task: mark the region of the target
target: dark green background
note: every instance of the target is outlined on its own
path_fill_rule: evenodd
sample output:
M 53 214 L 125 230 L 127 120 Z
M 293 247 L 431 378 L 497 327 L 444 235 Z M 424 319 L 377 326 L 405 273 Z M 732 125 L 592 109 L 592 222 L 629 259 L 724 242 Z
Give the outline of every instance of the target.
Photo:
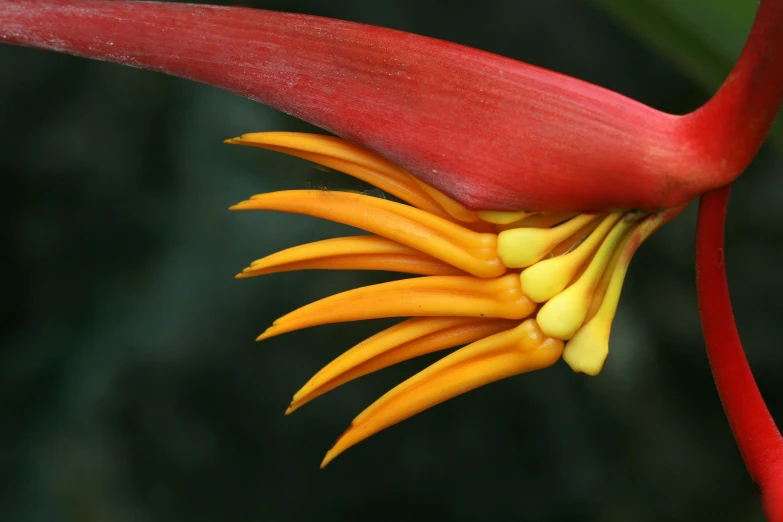
M 381 321 L 317 327 L 256 344 L 252 340 L 279 315 L 333 292 L 392 278 L 386 273 L 294 272 L 235 282 L 232 276 L 252 260 L 290 245 L 345 233 L 342 227 L 309 218 L 269 213 L 230 213 L 226 207 L 255 193 L 315 186 L 359 188 L 353 180 L 274 153 L 222 145 L 222 139 L 252 131 L 312 129 L 287 116 L 212 88 L 133 69 L 30 50 L 0 46 L 0 153 L 3 271 L 0 358 L 0 521 L 374 521 L 378 520 L 533 521 L 762 521 L 757 495 L 735 447 L 710 376 L 698 322 L 693 269 L 694 207 L 653 237 L 634 258 L 613 332 L 612 352 L 603 374 L 595 378 L 574 375 L 565 364 L 488 386 L 428 411 L 353 448 L 322 472 L 317 467 L 324 452 L 359 411 L 391 387 L 431 361 L 416 360 L 344 386 L 285 419 L 282 414 L 293 392 L 330 359 L 389 323 Z M 710 95 L 614 21 L 581 0 L 515 1 L 440 4 L 422 0 L 302 1 L 252 3 L 266 8 L 318 14 L 401 29 L 471 45 L 595 82 L 669 112 L 688 112 Z M 730 209 L 728 265 L 738 323 L 760 385 L 776 418 L 783 418 L 779 308 L 783 284 L 779 250 L 783 242 L 783 160 L 766 148 L 736 186 Z

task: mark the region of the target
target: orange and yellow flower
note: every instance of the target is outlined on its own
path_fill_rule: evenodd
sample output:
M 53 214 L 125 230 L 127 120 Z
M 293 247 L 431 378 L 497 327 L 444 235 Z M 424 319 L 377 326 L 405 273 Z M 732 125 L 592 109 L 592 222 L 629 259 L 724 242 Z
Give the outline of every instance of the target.
M 628 264 L 639 245 L 664 222 L 675 216 L 682 208 L 658 212 L 619 210 L 599 212 L 508 212 L 471 210 L 376 154 L 336 137 L 291 133 L 255 133 L 226 141 L 288 153 L 367 181 L 402 202 L 350 192 L 319 190 L 296 190 L 257 195 L 232 207 L 236 210 L 270 210 L 315 216 L 361 229 L 371 234 L 324 240 L 290 248 L 255 261 L 236 277 L 245 278 L 278 272 L 311 269 L 350 270 L 383 270 L 421 276 L 351 290 L 314 302 L 277 319 L 257 340 L 321 324 L 393 317 L 409 318 L 359 343 L 323 368 L 295 394 L 287 413 L 346 382 L 413 357 L 465 345 L 388 392 L 359 415 L 324 458 L 323 465 L 354 444 L 383 429 L 450 398 L 502 378 L 548 367 L 562 357 L 575 372 L 598 375 L 608 354 L 610 331 Z

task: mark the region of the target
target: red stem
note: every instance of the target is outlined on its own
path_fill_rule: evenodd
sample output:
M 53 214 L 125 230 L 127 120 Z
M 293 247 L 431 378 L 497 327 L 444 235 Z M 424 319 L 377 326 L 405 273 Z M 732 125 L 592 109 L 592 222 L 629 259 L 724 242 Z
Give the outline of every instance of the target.
M 751 477 L 760 488 L 765 512 L 770 522 L 783 522 L 783 439 L 760 393 L 747 361 L 737 330 L 731 304 L 725 268 L 724 247 L 724 227 L 730 187 L 726 186 L 700 196 L 696 249 L 696 267 L 698 300 L 706 346 L 716 385 L 727 417 Z
M 783 0 L 761 0 L 751 31 L 741 55 L 719 91 L 701 108 L 683 118 L 687 134 L 701 151 L 707 163 L 713 170 L 704 173 L 711 181 L 711 187 L 721 186 L 734 180 L 747 166 L 756 154 L 765 139 L 783 100 Z

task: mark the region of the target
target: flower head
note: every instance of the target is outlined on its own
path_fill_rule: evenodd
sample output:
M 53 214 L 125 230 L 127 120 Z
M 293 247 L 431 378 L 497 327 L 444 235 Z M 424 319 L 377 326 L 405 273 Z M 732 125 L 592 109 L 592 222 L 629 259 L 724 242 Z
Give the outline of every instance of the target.
M 278 319 L 258 340 L 304 328 L 330 323 L 392 317 L 410 318 L 356 345 L 317 373 L 294 397 L 287 414 L 333 388 L 364 375 L 417 356 L 467 344 L 391 390 L 359 415 L 326 456 L 324 465 L 342 451 L 374 433 L 452 397 L 499 379 L 549 366 L 562 357 L 575 371 L 596 376 L 608 355 L 610 330 L 627 267 L 635 250 L 658 227 L 680 211 L 654 212 L 618 210 L 599 212 L 512 212 L 471 210 L 374 153 L 335 137 L 290 133 L 256 133 L 232 139 L 227 143 L 255 146 L 294 155 L 362 179 L 408 204 L 351 192 L 297 190 L 258 195 L 231 207 L 235 210 L 270 210 L 307 214 L 363 229 L 372 234 L 324 240 L 283 250 L 255 261 L 238 275 L 239 279 L 277 272 L 308 269 L 385 270 L 422 276 L 352 290 L 309 304 Z

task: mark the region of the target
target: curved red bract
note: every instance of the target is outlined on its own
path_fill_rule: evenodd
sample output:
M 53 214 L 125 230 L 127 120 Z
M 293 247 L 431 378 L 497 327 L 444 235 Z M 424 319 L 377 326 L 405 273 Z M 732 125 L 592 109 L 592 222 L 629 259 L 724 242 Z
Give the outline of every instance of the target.
M 165 3 L 89 0 L 7 0 L 0 3 L 0 41 L 80 55 L 154 70 L 214 85 L 270 105 L 378 152 L 471 208 L 487 210 L 583 210 L 613 208 L 674 208 L 722 182 L 714 176 L 732 177 L 743 168 L 702 144 L 715 127 L 711 118 L 682 118 L 661 112 L 613 92 L 573 78 L 471 48 L 398 31 L 318 17 L 253 9 Z

